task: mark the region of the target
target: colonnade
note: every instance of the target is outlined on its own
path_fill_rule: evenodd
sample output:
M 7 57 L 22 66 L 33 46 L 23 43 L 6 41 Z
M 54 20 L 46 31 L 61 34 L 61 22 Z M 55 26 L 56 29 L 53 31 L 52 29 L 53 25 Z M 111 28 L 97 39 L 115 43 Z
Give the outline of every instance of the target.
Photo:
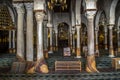
M 16 9 L 18 15 L 17 20 L 17 57 L 19 61 L 34 61 L 33 58 L 34 51 L 33 50 L 33 3 L 25 3 L 25 7 L 27 12 L 26 16 L 27 14 L 26 26 L 27 24 L 26 33 L 26 48 L 23 46 L 25 45 L 24 38 L 24 20 L 25 10 L 23 4 L 24 3 L 16 3 L 13 5 L 17 8 Z M 92 7 L 87 7 L 86 12 L 87 17 L 88 21 L 87 34 L 88 32 L 88 52 L 87 56 L 86 71 L 89 72 L 98 72 L 97 68 L 96 70 L 95 53 L 99 53 L 98 42 L 98 29 L 95 30 L 95 37 L 94 34 L 94 19 L 96 12 L 96 6 Z M 44 9 L 39 10 L 39 9 L 35 11 L 35 16 L 37 24 L 37 61 L 39 61 L 43 62 L 41 70 L 41 72 L 46 73 L 48 72 L 48 69 L 46 63 L 44 61 L 44 52 L 45 50 L 47 55 L 48 49 L 47 50 L 48 45 L 48 39 L 45 41 L 47 44 L 45 44 L 45 49 L 44 51 L 43 40 L 43 23 L 45 15 L 44 10 Z M 72 47 L 72 52 L 75 53 L 76 51 L 76 56 L 77 58 L 81 58 L 81 45 L 80 40 L 81 36 L 80 35 L 81 23 L 74 25 L 75 29 L 76 27 L 77 39 L 77 45 L 75 50 L 75 40 L 74 38 L 75 30 L 71 31 L 73 38 L 70 44 Z M 115 24 L 111 24 L 108 26 L 109 30 L 109 37 L 110 41 L 109 52 L 109 57 L 114 57 L 113 42 L 112 35 L 113 37 L 112 29 L 114 25 Z M 53 27 L 52 23 L 48 22 L 47 25 L 46 25 L 50 32 L 50 52 L 48 53 L 53 53 L 53 39 L 52 35 Z M 105 47 L 106 51 L 108 49 L 107 36 L 107 28 L 105 28 Z M 58 33 L 56 30 L 55 35 L 55 42 L 56 50 L 58 50 Z M 45 38 L 49 38 L 48 37 L 48 30 Z M 25 48 L 26 50 L 26 58 L 25 55 Z M 91 2 L 94 4 L 95 4 L 95 1 Z M 15 43 L 13 47 L 14 49 L 15 45 Z M 119 33 L 118 31 L 118 35 L 119 37 Z M 11 40 L 11 36 L 9 36 L 10 38 Z M 120 41 L 118 38 L 118 42 Z M 88 4 L 90 3 L 85 2 Z M 12 40 L 14 41 L 13 38 Z M 10 43 L 9 45 L 11 45 Z M 119 48 L 118 50 L 120 50 Z M 10 33 L 11 35 L 11 32 Z M 97 46 L 94 46 L 95 45 Z M 47 56 L 48 58 L 48 55 Z

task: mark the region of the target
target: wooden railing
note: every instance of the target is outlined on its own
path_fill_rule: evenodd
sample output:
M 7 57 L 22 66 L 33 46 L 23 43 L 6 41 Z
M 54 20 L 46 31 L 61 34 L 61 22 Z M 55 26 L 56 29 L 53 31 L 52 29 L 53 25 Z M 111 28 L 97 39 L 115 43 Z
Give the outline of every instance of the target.
M 77 71 L 75 70 L 80 71 L 81 71 L 81 62 L 79 61 L 56 61 L 55 64 L 55 71 L 61 71 L 72 70 Z

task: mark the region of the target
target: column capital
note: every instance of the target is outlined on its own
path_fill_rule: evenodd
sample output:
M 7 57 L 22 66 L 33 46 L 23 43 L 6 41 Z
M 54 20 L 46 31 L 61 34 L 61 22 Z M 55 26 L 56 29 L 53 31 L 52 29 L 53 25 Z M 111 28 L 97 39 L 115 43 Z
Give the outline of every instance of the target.
M 49 22 L 48 21 L 47 26 L 48 28 L 52 28 L 52 24 Z
M 86 12 L 87 14 L 87 18 L 92 19 L 93 19 L 96 13 L 96 11 L 88 11 Z
M 33 10 L 33 3 L 25 3 L 26 10 L 29 11 Z
M 114 24 L 109 24 L 108 27 L 110 29 L 112 29 L 114 26 Z
M 38 12 L 40 11 L 36 12 L 35 11 L 35 16 L 37 21 L 39 22 L 43 21 L 43 20 L 45 13 L 42 11 Z
M 78 29 L 82 28 L 81 27 L 80 23 L 79 25 L 76 25 L 77 30 Z
M 25 11 L 23 3 L 14 3 L 13 5 L 16 9 L 18 14 L 19 13 L 20 14 L 21 13 L 25 13 Z

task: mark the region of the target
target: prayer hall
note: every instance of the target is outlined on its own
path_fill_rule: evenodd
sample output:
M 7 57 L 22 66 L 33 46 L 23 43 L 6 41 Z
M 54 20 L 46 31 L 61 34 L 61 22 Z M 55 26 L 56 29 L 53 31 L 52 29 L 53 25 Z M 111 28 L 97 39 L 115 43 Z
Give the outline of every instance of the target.
M 0 0 L 0 80 L 120 80 L 120 0 Z

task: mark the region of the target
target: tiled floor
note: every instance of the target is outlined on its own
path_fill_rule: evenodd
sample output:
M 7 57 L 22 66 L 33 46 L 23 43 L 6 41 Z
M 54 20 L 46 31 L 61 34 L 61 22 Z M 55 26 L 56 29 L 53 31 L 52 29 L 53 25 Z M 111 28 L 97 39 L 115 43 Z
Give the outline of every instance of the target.
M 80 59 L 79 59 L 82 63 L 82 72 L 77 72 L 73 73 L 69 72 L 65 72 L 59 73 L 60 72 L 55 72 L 54 67 L 54 62 L 57 60 L 73 60 L 77 58 L 71 57 L 67 57 L 57 56 L 49 55 L 49 58 L 45 60 L 48 64 L 50 71 L 48 74 L 42 74 L 38 73 L 34 74 L 13 74 L 9 73 L 9 72 L 11 68 L 12 62 L 16 61 L 15 54 L 6 54 L 1 56 L 0 57 L 0 80 L 120 80 L 120 71 L 114 71 L 116 70 L 112 69 L 111 62 L 111 58 L 107 57 L 108 56 L 103 56 L 96 58 L 97 67 L 100 72 L 101 73 L 86 73 L 85 70 L 85 60 L 87 60 L 83 57 Z

